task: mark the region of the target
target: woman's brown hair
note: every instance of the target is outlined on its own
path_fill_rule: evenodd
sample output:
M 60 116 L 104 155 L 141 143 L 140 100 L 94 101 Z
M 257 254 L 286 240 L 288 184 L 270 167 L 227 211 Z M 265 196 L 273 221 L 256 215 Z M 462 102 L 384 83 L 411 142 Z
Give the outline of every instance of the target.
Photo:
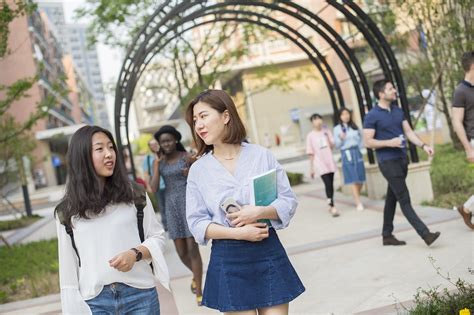
M 226 130 L 222 142 L 229 144 L 239 144 L 243 142 L 247 136 L 245 128 L 238 114 L 235 104 L 230 96 L 224 90 L 207 90 L 202 92 L 189 103 L 186 113 L 186 120 L 190 127 L 196 147 L 198 152 L 197 155 L 200 156 L 212 150 L 213 150 L 213 145 L 206 145 L 204 141 L 195 132 L 193 115 L 194 117 L 194 107 L 197 103 L 202 102 L 207 104 L 212 108 L 222 114 L 227 110 L 230 118 L 229 122 L 226 126 Z

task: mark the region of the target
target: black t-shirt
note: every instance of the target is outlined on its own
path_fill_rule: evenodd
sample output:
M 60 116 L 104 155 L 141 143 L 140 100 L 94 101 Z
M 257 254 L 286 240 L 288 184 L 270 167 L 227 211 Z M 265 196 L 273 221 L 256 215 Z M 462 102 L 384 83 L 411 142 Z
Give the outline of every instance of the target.
M 463 123 L 466 131 L 467 137 L 470 139 L 474 139 L 474 86 L 467 81 L 463 80 L 456 88 L 454 92 L 453 99 L 453 107 L 464 108 L 464 119 Z

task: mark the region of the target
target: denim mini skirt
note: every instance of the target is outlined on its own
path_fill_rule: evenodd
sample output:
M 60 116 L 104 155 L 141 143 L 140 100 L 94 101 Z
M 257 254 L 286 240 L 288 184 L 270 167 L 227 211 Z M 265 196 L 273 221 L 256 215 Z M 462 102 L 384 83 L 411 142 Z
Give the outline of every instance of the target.
M 212 245 L 210 261 L 208 268 L 204 290 L 202 304 L 210 308 L 225 312 L 250 310 L 289 303 L 306 290 L 291 264 L 285 251 L 274 229 L 270 228 L 269 237 L 259 242 L 254 242 L 234 240 L 213 240 Z
M 366 178 L 364 162 L 363 157 L 358 147 L 353 147 L 345 150 L 341 150 L 342 166 L 343 175 L 344 179 L 344 184 L 354 184 L 356 183 L 361 184 L 365 182 Z

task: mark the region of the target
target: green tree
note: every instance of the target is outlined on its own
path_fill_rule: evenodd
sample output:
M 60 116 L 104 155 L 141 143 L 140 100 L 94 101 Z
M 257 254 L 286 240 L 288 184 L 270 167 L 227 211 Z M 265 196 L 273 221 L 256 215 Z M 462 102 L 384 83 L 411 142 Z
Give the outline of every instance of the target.
M 460 62 L 461 55 L 466 51 L 474 50 L 474 2 L 470 0 L 448 0 L 444 1 L 434 0 L 392 0 L 387 2 L 386 10 L 379 11 L 391 13 L 373 13 L 379 17 L 374 18 L 385 32 L 390 43 L 394 47 L 401 66 L 408 92 L 420 95 L 423 89 L 435 89 L 437 96 L 437 109 L 445 115 L 451 137 L 456 144 L 458 140 L 452 125 L 450 111 L 451 97 L 457 84 L 464 76 Z M 418 43 L 413 45 L 413 41 Z
M 8 86 L 0 85 L 0 180 L 0 190 L 19 181 L 25 190 L 27 186 L 27 179 L 24 162 L 24 157 L 28 157 L 35 146 L 35 142 L 30 133 L 31 128 L 41 119 L 47 115 L 49 108 L 56 104 L 56 99 L 52 95 L 45 98 L 36 105 L 36 109 L 24 122 L 19 122 L 7 111 L 20 99 L 29 97 L 28 92 L 39 80 L 39 74 L 35 76 L 21 79 Z M 11 55 L 15 53 L 8 45 L 8 40 L 10 35 L 10 23 L 16 18 L 30 14 L 36 9 L 36 4 L 27 0 L 16 0 L 9 3 L 4 0 L 0 2 L 0 61 L 6 60 Z M 53 82 L 53 88 L 59 96 L 64 96 L 67 92 L 59 82 Z M 28 193 L 25 194 L 25 206 L 27 210 L 27 214 L 31 216 L 31 210 L 29 204 Z M 6 194 L 2 194 L 2 198 L 6 198 Z M 43 67 L 40 64 L 39 73 Z

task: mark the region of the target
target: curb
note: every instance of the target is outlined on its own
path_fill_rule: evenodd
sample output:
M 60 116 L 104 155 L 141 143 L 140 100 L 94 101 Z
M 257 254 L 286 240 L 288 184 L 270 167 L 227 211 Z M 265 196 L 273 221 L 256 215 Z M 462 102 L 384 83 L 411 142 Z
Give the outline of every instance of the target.
M 6 238 L 7 241 L 9 245 L 13 245 L 17 244 L 23 240 L 43 227 L 54 219 L 52 215 L 48 215 L 39 220 L 32 224 L 26 227 L 19 229 L 7 237 Z M 3 242 L 0 246 L 4 246 Z
M 3 304 L 0 305 L 0 313 L 5 313 L 23 309 L 39 306 L 55 303 L 60 303 L 61 299 L 59 294 L 52 294 L 54 295 L 49 295 L 31 299 Z

